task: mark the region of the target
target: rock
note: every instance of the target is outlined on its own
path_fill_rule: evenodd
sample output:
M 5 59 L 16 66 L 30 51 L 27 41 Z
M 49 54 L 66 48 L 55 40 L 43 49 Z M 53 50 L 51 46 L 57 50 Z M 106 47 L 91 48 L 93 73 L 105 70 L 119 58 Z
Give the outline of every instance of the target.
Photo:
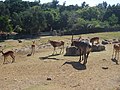
M 31 54 L 27 54 L 27 56 L 31 56 Z
M 105 66 L 103 67 L 101 68 L 103 69 L 107 69 L 109 68 Z
M 18 40 L 19 43 L 22 43 L 22 40 Z
M 52 80 L 52 79 L 48 77 L 47 80 Z
M 65 56 L 74 56 L 79 55 L 79 49 L 78 51 L 77 47 L 73 46 L 68 47 L 66 48 L 66 52 Z
M 102 51 L 105 50 L 105 46 L 100 44 L 96 45 L 93 45 L 92 48 L 92 52 Z
M 107 41 L 102 41 L 102 44 L 106 45 L 104 44 L 109 44 L 109 42 Z

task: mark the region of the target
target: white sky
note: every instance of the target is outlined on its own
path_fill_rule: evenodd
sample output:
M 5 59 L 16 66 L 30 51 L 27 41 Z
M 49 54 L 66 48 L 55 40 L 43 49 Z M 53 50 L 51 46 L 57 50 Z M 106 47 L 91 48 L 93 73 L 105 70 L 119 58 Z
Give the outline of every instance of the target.
M 109 4 L 111 5 L 115 4 L 120 3 L 120 0 L 58 0 L 59 2 L 59 4 L 63 4 L 64 1 L 66 1 L 66 5 L 77 5 L 75 4 L 81 5 L 81 3 L 85 1 L 88 5 L 89 3 L 89 6 L 94 6 L 99 4 L 97 3 L 103 3 L 101 2 L 105 1 Z M 54 0 L 40 0 L 42 4 L 43 3 L 52 2 Z M 36 1 L 34 0 L 22 0 L 25 1 Z
M 115 4 L 120 3 L 120 0 L 58 0 L 60 2 L 58 3 L 62 5 L 64 1 L 66 1 L 66 5 L 74 5 L 78 4 L 80 7 L 81 3 L 85 2 L 84 1 L 87 3 L 85 4 L 89 4 L 89 6 L 93 6 L 98 5 L 98 4 L 104 2 L 102 1 L 106 1 L 106 2 L 111 5 Z M 54 1 L 52 0 L 40 0 L 42 4 L 45 3 Z M 36 1 L 34 0 L 21 0 L 24 1 Z M 0 0 L 0 1 L 4 1 L 5 0 Z

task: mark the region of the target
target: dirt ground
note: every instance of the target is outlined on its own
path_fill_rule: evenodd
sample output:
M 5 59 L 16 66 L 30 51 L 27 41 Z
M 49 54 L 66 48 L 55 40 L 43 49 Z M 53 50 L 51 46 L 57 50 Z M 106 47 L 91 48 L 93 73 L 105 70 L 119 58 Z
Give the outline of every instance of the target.
M 79 58 L 79 56 L 64 56 L 65 53 L 61 55 L 57 54 L 59 55 L 51 56 L 53 49 L 51 46 L 46 48 L 38 48 L 34 56 L 27 56 L 28 52 L 22 52 L 15 53 L 16 57 L 16 59 L 15 63 L 11 63 L 11 58 L 9 57 L 6 64 L 3 65 L 3 58 L 0 53 L 0 90 L 120 90 L 120 65 L 116 65 L 116 63 L 115 62 L 111 60 L 112 54 L 112 44 L 107 44 L 109 45 L 105 45 L 106 49 L 105 51 L 97 52 L 91 52 L 89 57 L 86 66 L 82 65 L 78 62 Z M 108 69 L 104 69 L 101 67 L 108 67 Z M 19 48 L 21 48 L 18 44 Z M 15 39 L 14 42 L 16 42 Z

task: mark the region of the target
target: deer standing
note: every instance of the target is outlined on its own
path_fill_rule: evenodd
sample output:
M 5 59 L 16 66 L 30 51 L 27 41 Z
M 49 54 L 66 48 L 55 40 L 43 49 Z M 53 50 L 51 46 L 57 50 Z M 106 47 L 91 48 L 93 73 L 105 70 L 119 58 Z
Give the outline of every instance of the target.
M 117 60 L 119 60 L 119 56 L 120 48 L 120 44 L 114 44 L 113 46 L 113 50 L 112 59 L 114 57 L 115 60 L 117 57 Z M 117 62 L 117 64 L 118 64 L 118 63 Z
M 88 41 L 83 39 L 84 40 L 78 41 L 73 41 L 71 45 L 74 46 L 76 46 L 79 50 L 80 54 L 80 58 L 79 60 L 81 63 L 81 57 L 82 55 L 82 60 L 84 60 L 83 64 L 86 64 L 87 63 L 87 59 L 91 51 L 92 47 Z
M 32 51 L 31 49 L 31 56 L 33 54 L 34 56 L 35 52 L 35 41 L 32 41 L 33 43 L 31 46 Z
M 61 51 L 60 49 L 60 54 L 63 53 L 64 53 L 64 42 L 62 41 L 58 41 L 48 40 L 48 41 L 54 48 L 53 55 L 56 51 L 57 54 L 56 49 L 56 47 L 61 47 L 62 45 Z
M 99 43 L 99 37 L 94 37 L 90 39 L 90 44 L 91 42 L 93 46 L 95 41 L 96 41 L 98 45 Z
M 8 56 L 11 56 L 13 60 L 12 59 L 12 64 L 15 60 L 15 56 L 13 51 L 8 51 L 4 53 L 2 49 L 0 52 L 3 54 L 4 58 L 4 60 L 3 64 L 5 64 L 5 62 Z

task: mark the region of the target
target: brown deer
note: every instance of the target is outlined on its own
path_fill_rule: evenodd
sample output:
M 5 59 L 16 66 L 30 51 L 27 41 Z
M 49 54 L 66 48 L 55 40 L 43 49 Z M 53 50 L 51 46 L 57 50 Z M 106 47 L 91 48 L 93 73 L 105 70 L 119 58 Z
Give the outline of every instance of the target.
M 72 46 L 76 46 L 78 48 L 80 53 L 80 57 L 79 61 L 81 62 L 81 57 L 82 55 L 82 60 L 84 60 L 83 64 L 86 64 L 87 63 L 87 59 L 91 51 L 92 47 L 89 42 L 88 40 L 83 40 L 85 39 L 78 41 L 73 41 L 71 45 Z
M 82 37 L 80 35 L 79 38 L 75 39 L 73 39 L 73 33 L 72 36 L 71 42 L 74 41 L 78 41 L 82 40 Z
M 5 64 L 5 62 L 8 56 L 11 56 L 13 60 L 12 59 L 12 64 L 15 60 L 15 56 L 13 51 L 8 51 L 4 53 L 2 49 L 0 52 L 1 53 L 2 53 L 4 57 L 4 60 L 3 64 Z
M 90 39 L 90 44 L 91 42 L 93 46 L 95 41 L 96 41 L 98 45 L 99 43 L 99 37 L 94 37 Z
M 35 41 L 32 41 L 33 43 L 31 46 L 32 51 L 31 49 L 31 56 L 33 54 L 34 56 L 35 52 Z
M 53 55 L 56 51 L 57 54 L 56 49 L 56 47 L 61 47 L 62 45 L 61 51 L 60 49 L 60 54 L 63 53 L 64 53 L 64 41 L 58 41 L 48 40 L 48 41 L 54 48 Z
M 114 56 L 114 60 L 115 58 L 118 62 L 119 58 L 120 46 L 120 44 L 114 44 L 113 46 L 113 50 L 112 59 Z M 116 58 L 117 56 L 117 60 Z M 118 63 L 117 62 L 117 64 L 118 64 Z

